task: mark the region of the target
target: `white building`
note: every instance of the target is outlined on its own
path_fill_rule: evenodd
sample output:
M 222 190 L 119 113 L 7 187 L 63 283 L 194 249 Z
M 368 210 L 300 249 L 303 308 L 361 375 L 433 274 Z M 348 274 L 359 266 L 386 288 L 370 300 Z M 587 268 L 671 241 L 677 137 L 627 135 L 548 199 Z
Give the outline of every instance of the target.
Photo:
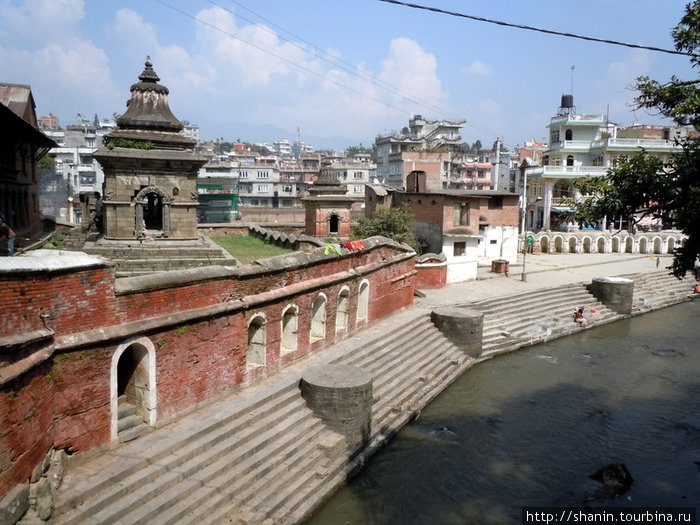
M 558 114 L 551 118 L 549 126 L 549 148 L 544 152 L 543 165 L 525 169 L 527 184 L 526 229 L 576 229 L 578 225 L 565 225 L 558 217 L 559 213 L 567 210 L 563 198 L 580 199 L 578 192 L 570 186 L 572 181 L 589 176 L 602 176 L 622 158 L 644 149 L 648 153 L 666 161 L 672 152 L 678 151 L 682 148 L 674 143 L 673 138 L 685 134 L 684 128 L 656 126 L 634 126 L 630 128 L 620 129 L 600 114 L 577 114 L 573 105 L 573 95 L 563 95 Z

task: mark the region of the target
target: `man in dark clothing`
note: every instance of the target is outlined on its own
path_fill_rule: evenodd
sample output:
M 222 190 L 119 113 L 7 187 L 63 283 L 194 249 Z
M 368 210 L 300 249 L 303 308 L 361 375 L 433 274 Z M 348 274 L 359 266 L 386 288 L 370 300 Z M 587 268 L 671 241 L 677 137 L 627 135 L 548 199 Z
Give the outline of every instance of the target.
M 104 229 L 103 212 L 103 201 L 100 192 L 94 192 L 94 196 L 96 200 L 95 207 L 94 223 L 98 232 L 98 233 L 102 234 Z

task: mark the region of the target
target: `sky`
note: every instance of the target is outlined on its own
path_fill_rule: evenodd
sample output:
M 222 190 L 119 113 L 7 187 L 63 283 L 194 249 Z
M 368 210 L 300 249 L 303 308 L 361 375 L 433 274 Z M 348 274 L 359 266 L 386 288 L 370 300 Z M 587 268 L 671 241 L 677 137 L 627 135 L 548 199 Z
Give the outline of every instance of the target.
M 55 114 L 63 127 L 74 122 L 77 114 L 107 118 L 125 111 L 130 86 L 137 81 L 147 56 L 169 92 L 170 107 L 177 118 L 199 125 L 200 138 L 255 142 L 299 138 L 319 149 L 373 144 L 375 136 L 403 129 L 413 114 L 429 119 L 466 120 L 461 136 L 469 144 L 479 139 L 486 148 L 498 137 L 510 149 L 533 139 L 543 141 L 549 120 L 557 111 L 563 94 L 573 94 L 577 113 L 604 114 L 619 125 L 664 123 L 656 114 L 633 108 L 635 78 L 645 75 L 663 82 L 675 75 L 683 79 L 698 78 L 687 57 L 545 34 L 368 0 L 0 0 L 0 82 L 31 85 L 39 116 Z M 671 30 L 681 19 L 686 0 L 412 0 L 419 4 L 495 20 L 634 44 L 673 49 Z

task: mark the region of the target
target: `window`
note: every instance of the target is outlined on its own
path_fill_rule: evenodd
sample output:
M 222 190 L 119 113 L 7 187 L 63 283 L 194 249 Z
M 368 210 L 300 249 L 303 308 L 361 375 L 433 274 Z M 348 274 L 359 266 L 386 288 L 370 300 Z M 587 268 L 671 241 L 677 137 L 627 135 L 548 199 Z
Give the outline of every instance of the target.
M 466 242 L 454 242 L 454 245 L 453 254 L 456 258 L 458 256 L 462 256 L 466 255 Z
M 362 180 L 364 179 L 363 172 L 353 172 L 353 178 L 356 180 Z
M 604 166 L 604 159 L 603 155 L 599 155 L 592 159 L 592 166 L 596 166 L 600 167 Z
M 502 209 L 503 205 L 503 197 L 499 196 L 497 196 L 490 199 L 489 198 L 488 209 Z
M 258 184 L 257 187 L 257 192 L 260 193 L 264 193 L 269 191 L 269 185 L 267 184 Z
M 248 172 L 246 171 L 242 171 L 239 173 L 239 177 L 242 178 L 248 178 Z
M 458 226 L 465 226 L 469 225 L 469 207 L 468 203 L 460 203 L 458 204 L 454 204 L 454 210 L 453 225 Z
M 565 140 L 567 140 L 568 141 L 573 140 L 573 133 L 571 129 L 567 129 L 565 132 Z
M 574 158 L 572 155 L 568 155 L 566 159 L 566 165 L 569 166 L 574 166 Z
M 268 179 L 269 177 L 269 172 L 267 171 L 259 171 L 257 174 L 257 178 L 262 179 Z
M 560 166 L 561 164 L 561 160 L 560 156 L 551 156 L 549 165 L 554 166 Z
M 551 133 L 551 138 L 550 142 L 552 143 L 556 143 L 560 142 L 560 131 L 558 130 L 552 130 Z
M 353 192 L 356 193 L 363 193 L 364 189 L 365 188 L 361 185 L 354 185 L 353 188 Z

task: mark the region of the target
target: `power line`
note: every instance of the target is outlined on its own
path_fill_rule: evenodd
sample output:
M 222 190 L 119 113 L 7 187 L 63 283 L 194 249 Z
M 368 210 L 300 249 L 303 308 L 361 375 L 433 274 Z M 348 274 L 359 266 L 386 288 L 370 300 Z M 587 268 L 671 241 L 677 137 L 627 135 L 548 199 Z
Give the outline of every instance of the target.
M 162 5 L 201 24 L 241 42 L 260 51 L 317 77 L 334 84 L 346 90 L 376 102 L 388 108 L 401 112 L 405 110 L 382 100 L 362 92 L 283 57 L 275 53 L 241 38 L 221 28 L 176 7 L 163 0 L 154 0 Z M 402 94 L 390 86 L 386 87 L 376 84 L 376 86 L 432 111 L 436 111 L 445 115 L 449 115 L 449 113 L 429 104 Z M 476 128 L 500 136 L 504 136 L 500 132 L 468 120 L 465 128 Z M 280 36 L 268 29 L 263 29 L 307 52 L 309 51 L 297 44 Z M 230 12 L 229 10 L 211 0 L 206 0 L 210 3 Z M 254 22 L 238 14 L 232 14 L 255 25 Z M 332 61 L 316 56 L 332 64 Z M 317 49 L 311 42 L 307 44 Z M 470 135 L 477 139 L 476 135 Z M 281 29 L 290 34 L 287 30 Z
M 379 103 L 389 108 L 399 111 L 404 111 L 404 110 L 379 99 L 343 84 L 331 78 L 318 73 L 297 63 L 283 57 L 275 53 L 243 39 L 231 33 L 192 15 L 162 0 L 154 0 L 158 3 L 194 20 L 199 23 L 226 35 L 258 50 L 306 72 L 338 86 L 346 90 Z
M 686 52 L 636 44 L 627 43 L 608 39 L 604 39 L 540 28 L 525 25 L 510 23 L 442 9 L 433 7 L 410 3 L 397 0 L 378 0 L 378 1 L 442 14 L 509 27 L 533 31 L 572 38 L 633 48 L 642 49 L 672 54 L 696 57 L 700 56 L 694 53 Z
M 271 26 L 276 28 L 313 48 L 313 52 L 305 47 L 298 44 L 298 43 L 286 38 L 264 26 L 258 26 L 263 30 L 284 41 L 289 43 L 307 54 L 312 54 L 315 58 L 323 61 L 365 81 L 398 97 L 406 100 L 424 108 L 455 120 L 462 120 L 462 118 L 456 116 L 445 110 L 426 101 L 415 98 L 400 92 L 396 87 L 384 82 L 371 73 L 362 70 L 339 57 L 335 57 L 331 60 L 318 53 L 319 49 L 316 45 L 291 32 L 234 0 L 228 1 L 251 13 L 267 23 Z M 235 17 L 246 21 L 252 24 L 257 23 L 247 18 L 239 13 L 235 13 L 223 6 L 213 0 L 206 0 L 211 4 L 221 8 Z

